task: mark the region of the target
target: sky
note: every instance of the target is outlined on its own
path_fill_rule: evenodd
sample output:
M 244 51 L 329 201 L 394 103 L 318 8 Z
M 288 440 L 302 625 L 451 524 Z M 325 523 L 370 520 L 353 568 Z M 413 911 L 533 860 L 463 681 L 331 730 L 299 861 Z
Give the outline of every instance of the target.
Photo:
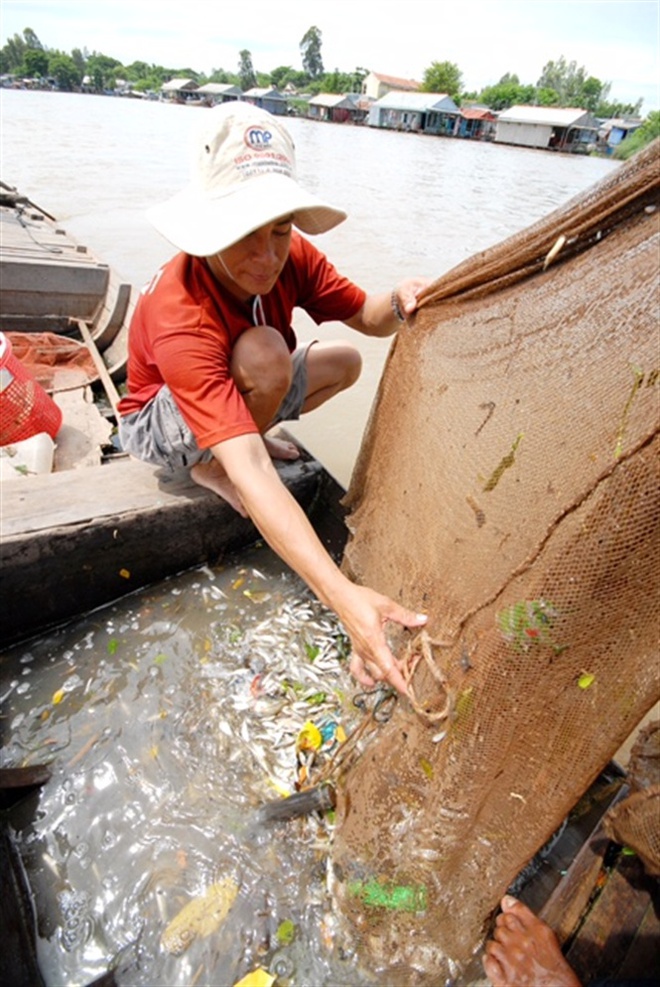
M 397 0 L 248 0 L 242 3 L 228 0 L 0 0 L 0 45 L 30 26 L 45 47 L 70 52 L 73 48 L 101 52 L 129 65 L 135 59 L 173 68 L 189 67 L 209 75 L 213 69 L 237 70 L 240 50 L 250 50 L 255 71 L 267 72 L 285 64 L 301 70 L 300 41 L 311 25 L 320 28 L 322 39 L 321 53 L 325 70 L 353 71 L 358 66 L 377 72 L 421 81 L 425 70 L 435 61 L 455 62 L 462 74 L 465 92 L 496 83 L 507 72 L 517 74 L 522 84 L 535 84 L 547 62 L 563 56 L 611 87 L 610 100 L 633 103 L 643 98 L 642 113 L 660 109 L 660 0 Z

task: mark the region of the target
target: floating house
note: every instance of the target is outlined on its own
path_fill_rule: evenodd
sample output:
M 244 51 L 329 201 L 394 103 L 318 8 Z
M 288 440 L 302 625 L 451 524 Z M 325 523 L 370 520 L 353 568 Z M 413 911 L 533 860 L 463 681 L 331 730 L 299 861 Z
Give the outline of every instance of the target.
M 482 140 L 493 140 L 495 132 L 495 125 L 497 121 L 497 114 L 493 111 L 486 107 L 468 107 L 461 108 L 454 135 L 458 137 Z
M 543 148 L 586 153 L 591 145 L 595 146 L 598 138 L 598 121 L 584 109 L 517 105 L 501 112 L 498 117 L 494 138 L 496 142 L 535 148 Z
M 274 115 L 285 115 L 288 111 L 288 102 L 286 96 L 278 90 L 274 88 L 267 88 L 255 87 L 246 91 L 242 96 L 245 101 L 264 109 Z
M 199 87 L 194 94 L 209 106 L 224 102 L 240 99 L 242 95 L 242 90 L 238 87 L 234 85 L 209 82 Z
M 185 102 L 191 99 L 198 88 L 198 83 L 192 79 L 188 78 L 173 78 L 161 86 L 161 94 L 164 99 L 179 102 Z
M 459 115 L 459 108 L 449 94 L 392 91 L 374 102 L 369 111 L 367 122 L 369 126 L 388 129 L 446 135 L 453 135 Z
M 384 96 L 391 91 L 410 92 L 414 92 L 419 91 L 421 84 L 414 80 L 404 79 L 379 73 L 371 72 L 362 80 L 362 94 L 373 100 L 377 100 Z
M 641 126 L 643 121 L 640 119 L 631 120 L 618 118 L 613 118 L 602 122 L 599 133 L 599 148 L 603 149 L 608 154 L 612 154 L 614 150 L 624 139 L 632 134 Z
M 308 108 L 308 117 L 312 119 L 337 123 L 354 122 L 362 122 L 365 118 L 368 111 L 369 102 L 358 93 L 344 94 L 321 93 L 309 99 Z

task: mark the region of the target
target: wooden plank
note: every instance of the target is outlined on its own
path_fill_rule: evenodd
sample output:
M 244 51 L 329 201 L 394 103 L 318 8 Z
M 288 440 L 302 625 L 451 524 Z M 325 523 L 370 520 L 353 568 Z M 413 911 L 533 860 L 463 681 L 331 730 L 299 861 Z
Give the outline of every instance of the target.
M 553 929 L 562 945 L 566 942 L 575 931 L 593 895 L 599 876 L 602 872 L 605 855 L 610 843 L 601 822 L 587 841 L 582 844 L 564 878 L 557 886 L 539 912 L 539 916 Z M 625 796 L 628 790 L 624 787 L 619 789 L 611 804 L 614 804 Z M 603 812 L 609 806 L 603 805 Z
M 135 460 L 130 460 L 87 469 L 72 476 L 68 473 L 54 473 L 50 475 L 29 477 L 29 484 L 19 479 L 6 481 L 3 487 L 3 506 L 0 528 L 2 539 L 36 533 L 58 527 L 85 524 L 107 517 L 154 508 L 166 509 L 185 497 L 189 500 L 198 500 L 212 495 L 192 482 L 185 471 L 175 473 Z
M 100 355 L 91 334 L 89 329 L 84 321 L 79 321 L 78 325 L 80 333 L 91 355 L 100 378 L 115 415 L 118 414 L 118 406 L 120 398 L 112 378 L 104 361 Z
M 618 971 L 618 977 L 620 981 L 635 981 L 651 976 L 656 976 L 660 970 L 660 902 L 658 892 L 658 886 L 657 881 L 649 884 L 649 892 L 653 902 L 647 908 L 626 956 Z
M 4 258 L 0 260 L 0 307 L 3 312 L 30 315 L 68 315 L 89 320 L 93 318 L 106 293 L 109 277 L 108 266 L 98 264 L 84 265 L 77 262 L 55 264 L 51 260 L 36 259 L 29 261 L 8 260 Z
M 649 889 L 640 889 L 639 882 L 644 873 L 640 861 L 636 858 L 621 855 L 598 897 L 587 915 L 578 935 L 566 953 L 566 959 L 583 983 L 606 977 L 616 977 L 620 968 L 626 959 L 648 908 L 652 905 L 651 895 Z

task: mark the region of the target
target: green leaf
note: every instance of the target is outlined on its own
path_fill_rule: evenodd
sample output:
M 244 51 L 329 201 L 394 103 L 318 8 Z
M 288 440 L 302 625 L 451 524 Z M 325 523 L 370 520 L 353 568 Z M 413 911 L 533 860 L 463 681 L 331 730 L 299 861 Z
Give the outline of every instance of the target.
M 318 656 L 320 652 L 320 647 L 304 642 L 304 646 L 306 654 L 310 662 L 314 662 L 314 661 Z
M 280 923 L 276 933 L 279 944 L 288 945 L 295 939 L 296 927 L 292 920 L 288 919 Z
M 113 638 L 108 641 L 107 648 L 108 654 L 113 655 L 115 654 L 118 648 L 119 642 Z

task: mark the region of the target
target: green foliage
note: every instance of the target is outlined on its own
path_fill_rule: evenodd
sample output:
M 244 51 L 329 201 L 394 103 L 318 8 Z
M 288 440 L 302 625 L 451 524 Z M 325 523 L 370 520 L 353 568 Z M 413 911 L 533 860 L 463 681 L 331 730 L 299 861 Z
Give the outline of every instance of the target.
M 560 104 L 560 97 L 558 92 L 554 89 L 550 87 L 541 87 L 536 90 L 532 101 L 537 105 L 542 106 L 556 106 Z
M 501 111 L 515 105 L 533 103 L 537 91 L 534 86 L 522 86 L 517 82 L 513 82 L 514 76 L 507 80 L 506 76 L 496 85 L 483 89 L 479 96 L 479 101 L 495 111 Z
M 457 65 L 448 61 L 440 62 L 435 61 L 424 72 L 422 91 L 434 93 L 445 93 L 457 100 L 462 88 L 462 74 Z
M 270 79 L 271 85 L 279 89 L 283 89 L 291 79 L 294 73 L 292 66 L 279 66 L 270 72 Z
M 30 50 L 41 51 L 45 49 L 34 32 L 29 26 L 23 30 L 23 35 L 16 34 L 7 40 L 0 53 L 0 72 L 18 74 L 22 71 L 26 52 Z
M 79 87 L 82 81 L 82 76 L 71 56 L 61 54 L 57 54 L 50 58 L 49 73 L 55 80 L 58 89 L 65 91 L 72 91 Z
M 355 80 L 353 74 L 342 73 L 336 68 L 333 73 L 324 74 L 322 91 L 327 93 L 340 94 L 357 91 L 353 88 Z
M 618 117 L 636 119 L 640 117 L 643 100 L 641 99 L 634 104 L 626 104 L 618 102 L 602 102 L 598 104 L 596 111 L 596 116 L 606 119 Z
M 25 53 L 23 65 L 23 75 L 28 78 L 37 79 L 46 77 L 48 73 L 49 63 L 49 59 L 46 51 L 35 49 L 27 49 Z
M 660 111 L 652 111 L 648 116 L 644 123 L 632 134 L 624 139 L 614 152 L 614 157 L 621 160 L 626 160 L 641 150 L 654 140 L 660 136 Z
M 119 61 L 109 56 L 94 52 L 88 59 L 85 68 L 85 74 L 91 76 L 94 87 L 98 92 L 114 89 L 116 85 L 116 80 L 124 74 L 124 69 Z
M 299 45 L 301 52 L 303 69 L 309 76 L 313 80 L 319 79 L 323 74 L 324 69 L 321 52 L 322 38 L 322 32 L 318 27 L 312 26 L 307 31 L 301 40 Z

